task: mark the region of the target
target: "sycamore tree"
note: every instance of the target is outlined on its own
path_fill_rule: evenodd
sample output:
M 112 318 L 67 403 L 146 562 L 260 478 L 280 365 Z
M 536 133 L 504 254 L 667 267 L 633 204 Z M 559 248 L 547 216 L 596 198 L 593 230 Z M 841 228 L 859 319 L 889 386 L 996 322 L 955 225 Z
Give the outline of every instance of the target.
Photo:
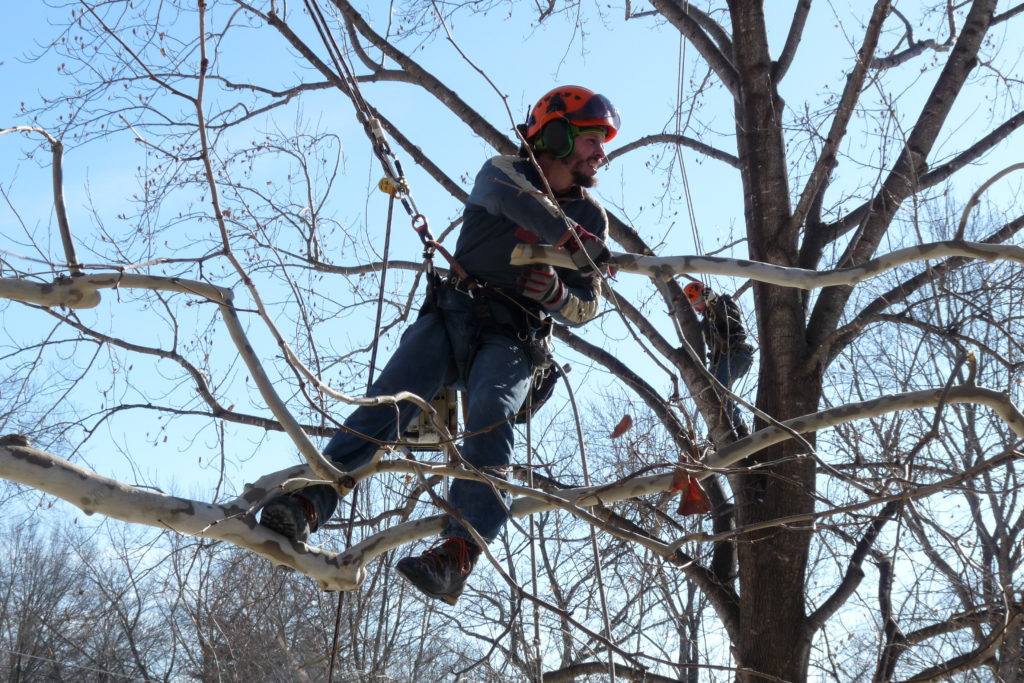
M 2 154 L 21 163 L 0 180 L 5 202 L 0 277 L 4 338 L 0 351 L 0 472 L 8 480 L 61 498 L 82 510 L 183 535 L 226 541 L 310 577 L 325 591 L 353 591 L 373 575 L 375 591 L 392 591 L 373 560 L 403 544 L 438 533 L 444 477 L 483 478 L 513 494 L 512 522 L 458 607 L 458 637 L 432 639 L 415 661 L 443 658 L 468 675 L 562 680 L 590 677 L 736 680 L 1022 680 L 1021 507 L 1017 497 L 1022 298 L 1018 161 L 1011 153 L 1021 125 L 1020 3 L 867 1 L 848 8 L 813 2 L 456 2 L 84 1 L 48 7 L 51 29 L 24 57 L 56 72 L 0 124 Z M 523 427 L 521 456 L 508 482 L 463 467 L 448 427 L 437 454 L 412 456 L 404 444 L 381 444 L 380 458 L 359 472 L 340 472 L 318 453 L 414 315 L 423 290 L 422 227 L 450 248 L 474 172 L 488 156 L 518 151 L 514 130 L 535 98 L 559 81 L 586 84 L 620 104 L 624 124 L 598 192 L 609 211 L 617 274 L 606 280 L 606 314 L 584 329 L 557 329 L 559 363 L 573 366 L 551 405 Z M 691 277 L 737 296 L 758 349 L 755 371 L 730 394 L 707 373 L 698 322 L 681 291 Z M 328 481 L 346 495 L 337 519 L 309 545 L 287 542 L 254 522 L 261 502 L 312 481 Z M 706 519 L 678 515 L 670 492 L 689 474 L 702 481 L 714 506 Z M 738 400 L 753 420 L 753 434 L 735 441 L 722 417 L 726 399 Z M 409 671 L 410 644 L 362 666 L 370 672 Z M 539 244 L 516 251 L 516 262 L 565 262 L 559 250 Z M 383 608 L 359 614 L 377 644 L 395 616 Z M 166 492 L 171 467 L 188 475 L 192 493 Z M 423 634 L 454 625 L 426 610 Z M 376 191 L 381 165 L 398 191 L 390 196 Z M 412 401 L 429 410 L 430 397 L 399 395 L 374 401 Z

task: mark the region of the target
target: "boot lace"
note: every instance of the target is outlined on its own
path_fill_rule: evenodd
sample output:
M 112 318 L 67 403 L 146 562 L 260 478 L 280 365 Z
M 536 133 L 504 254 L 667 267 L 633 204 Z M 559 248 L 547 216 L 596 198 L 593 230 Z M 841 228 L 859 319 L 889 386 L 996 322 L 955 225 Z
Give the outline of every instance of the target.
M 292 499 L 298 503 L 307 522 L 312 532 L 317 529 L 318 516 L 315 507 L 312 502 L 303 496 L 299 495 L 292 495 Z
M 474 548 L 464 539 L 453 537 L 444 540 L 422 554 L 419 559 L 424 564 L 436 569 L 444 569 L 454 563 L 461 575 L 468 575 L 473 568 L 473 561 L 475 557 Z

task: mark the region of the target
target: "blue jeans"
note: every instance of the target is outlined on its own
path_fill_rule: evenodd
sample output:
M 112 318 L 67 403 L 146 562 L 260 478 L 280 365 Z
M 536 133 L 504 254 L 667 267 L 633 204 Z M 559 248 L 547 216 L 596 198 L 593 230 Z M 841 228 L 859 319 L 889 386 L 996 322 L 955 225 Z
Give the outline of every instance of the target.
M 715 378 L 727 389 L 731 389 L 733 383 L 743 377 L 749 370 L 752 363 L 753 351 L 750 346 L 745 345 L 730 348 L 728 352 L 719 356 L 710 369 Z M 726 416 L 730 417 L 734 428 L 742 422 L 742 415 L 734 401 L 728 399 L 723 402 L 723 408 Z
M 464 460 L 489 474 L 504 478 L 514 448 L 514 431 L 511 418 L 521 407 L 532 379 L 532 368 L 520 343 L 508 334 L 487 330 L 477 336 L 471 298 L 450 288 L 438 289 L 438 308 L 424 313 L 405 331 L 399 346 L 369 390 L 369 396 L 387 395 L 409 390 L 429 402 L 444 385 L 464 389 L 467 403 L 466 432 L 472 434 L 465 439 L 462 451 Z M 448 504 L 486 540 L 493 541 L 507 520 L 508 494 L 495 495 L 493 487 L 484 483 L 457 479 L 451 484 Z M 396 406 L 357 407 L 344 422 L 346 428 L 380 441 L 396 441 L 420 412 L 412 403 L 404 402 Z M 377 444 L 340 429 L 322 452 L 342 470 L 349 471 L 368 463 L 378 448 Z M 339 497 L 330 486 L 316 485 L 300 492 L 315 505 L 319 520 L 326 521 L 334 513 Z M 442 536 L 472 539 L 471 534 L 455 519 L 450 516 Z

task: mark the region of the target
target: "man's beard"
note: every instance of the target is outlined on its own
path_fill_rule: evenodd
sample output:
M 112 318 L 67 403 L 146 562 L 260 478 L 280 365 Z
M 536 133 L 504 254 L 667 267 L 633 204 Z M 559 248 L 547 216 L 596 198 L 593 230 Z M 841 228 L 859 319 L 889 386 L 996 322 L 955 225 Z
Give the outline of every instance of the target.
M 572 173 L 573 183 L 578 186 L 586 188 L 590 188 L 596 186 L 598 183 L 598 177 L 595 175 L 588 175 L 579 171 L 575 170 Z

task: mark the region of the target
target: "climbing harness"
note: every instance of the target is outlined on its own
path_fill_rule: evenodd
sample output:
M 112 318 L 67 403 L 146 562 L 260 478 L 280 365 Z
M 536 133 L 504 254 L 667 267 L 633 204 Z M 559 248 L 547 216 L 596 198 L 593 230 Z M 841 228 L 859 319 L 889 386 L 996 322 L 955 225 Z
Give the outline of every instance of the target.
M 397 200 L 410 217 L 412 227 L 423 244 L 424 269 L 427 277 L 427 307 L 432 305 L 432 299 L 440 286 L 452 286 L 472 296 L 479 334 L 486 329 L 498 329 L 518 340 L 535 371 L 527 398 L 515 421 L 522 424 L 543 404 L 552 393 L 559 374 L 551 370 L 553 362 L 550 352 L 551 325 L 521 303 L 515 294 L 490 287 L 469 275 L 447 250 L 431 234 L 427 218 L 417 207 L 400 161 L 392 151 L 380 119 L 362 96 L 356 78 L 331 33 L 317 0 L 303 0 L 335 69 L 338 86 L 352 102 L 356 116 L 370 140 L 373 151 L 384 169 L 384 175 L 378 183 L 378 189 L 389 196 L 388 222 L 370 372 L 371 381 L 375 367 L 390 239 L 393 202 Z M 413 450 L 440 450 L 442 441 L 430 416 L 423 411 L 403 436 L 403 442 Z M 438 419 L 454 433 L 457 429 L 457 403 L 451 390 L 444 388 L 430 403 L 438 413 Z M 449 264 L 452 275 L 443 281 L 433 268 L 434 253 L 440 253 Z M 501 306 L 514 322 L 495 320 L 492 308 Z

